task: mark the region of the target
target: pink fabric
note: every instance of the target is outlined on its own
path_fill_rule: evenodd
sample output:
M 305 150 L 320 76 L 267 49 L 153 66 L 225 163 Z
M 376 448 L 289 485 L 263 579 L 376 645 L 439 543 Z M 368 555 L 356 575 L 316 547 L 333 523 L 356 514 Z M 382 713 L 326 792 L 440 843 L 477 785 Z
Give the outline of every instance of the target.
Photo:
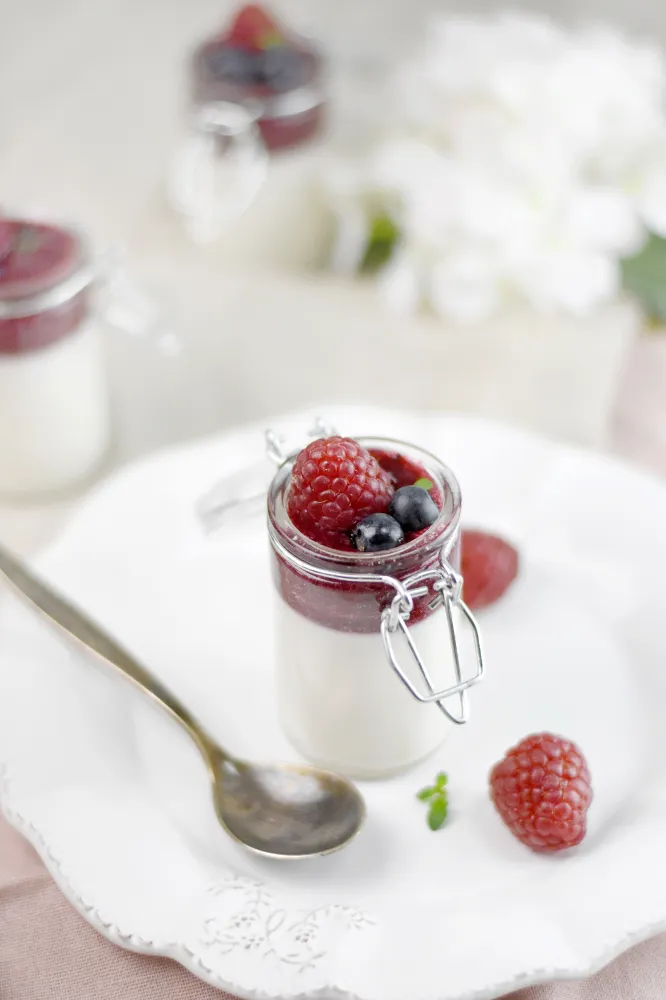
M 0 1000 L 176 1000 L 224 1000 L 225 995 L 201 982 L 172 961 L 141 956 L 117 948 L 94 931 L 66 901 L 48 875 L 34 851 L 0 817 Z M 636 350 L 618 406 L 614 429 L 615 451 L 666 475 L 666 337 L 645 337 Z M 519 991 L 511 1000 L 663 1000 L 666 996 L 666 934 L 633 948 L 595 976 L 583 981 L 550 984 Z
M 95 931 L 64 898 L 29 845 L 0 816 L 0 1000 L 210 1000 L 229 1000 L 229 996 L 207 985 L 170 960 L 136 955 L 113 945 Z M 551 984 L 518 991 L 505 1000 L 663 1000 L 666 995 L 666 935 L 661 935 L 626 953 L 594 977 L 580 981 Z

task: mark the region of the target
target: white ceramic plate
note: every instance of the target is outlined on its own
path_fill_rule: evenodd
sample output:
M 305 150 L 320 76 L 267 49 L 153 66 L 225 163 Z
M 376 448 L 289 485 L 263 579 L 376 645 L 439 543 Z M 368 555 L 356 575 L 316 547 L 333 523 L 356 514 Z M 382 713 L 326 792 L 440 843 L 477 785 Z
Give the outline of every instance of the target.
M 364 785 L 370 813 L 359 840 L 338 855 L 287 866 L 250 857 L 216 829 L 208 803 L 204 771 L 184 737 L 128 687 L 63 646 L 17 604 L 5 604 L 0 632 L 0 759 L 4 760 L 3 804 L 7 816 L 35 845 L 68 898 L 104 935 L 128 948 L 170 956 L 213 984 L 247 997 L 351 996 L 369 1000 L 451 1000 L 496 996 L 526 983 L 587 974 L 639 939 L 666 927 L 666 726 L 666 630 L 663 624 L 666 494 L 663 484 L 607 458 L 564 448 L 523 433 L 464 418 L 336 409 L 329 415 L 345 433 L 383 433 L 416 442 L 436 452 L 455 469 L 463 485 L 465 522 L 505 532 L 522 550 L 522 574 L 505 600 L 483 614 L 488 680 L 473 692 L 473 717 L 431 760 L 397 781 Z M 104 623 L 171 684 L 226 744 L 242 755 L 294 757 L 277 728 L 273 706 L 267 549 L 260 517 L 206 541 L 193 518 L 194 502 L 220 473 L 240 468 L 261 446 L 258 426 L 151 458 L 123 472 L 89 498 L 60 540 L 37 562 L 42 572 Z M 512 742 L 542 727 L 578 740 L 588 758 L 596 790 L 586 842 L 568 856 L 538 857 L 512 839 L 491 808 L 486 789 L 487 770 Z M 415 792 L 442 767 L 450 774 L 451 819 L 440 833 L 430 833 Z M 310 414 L 283 421 L 289 433 L 305 430 Z

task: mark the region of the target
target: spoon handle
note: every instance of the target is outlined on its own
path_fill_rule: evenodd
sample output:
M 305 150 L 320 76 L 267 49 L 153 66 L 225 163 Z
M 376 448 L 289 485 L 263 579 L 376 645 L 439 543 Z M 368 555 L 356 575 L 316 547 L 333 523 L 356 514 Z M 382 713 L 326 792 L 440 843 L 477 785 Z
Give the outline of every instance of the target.
M 182 726 L 194 741 L 208 762 L 213 742 L 198 721 L 171 691 L 83 612 L 36 577 L 23 564 L 0 546 L 0 575 L 35 609 L 48 621 L 88 650 L 93 652 L 154 700 L 176 721 Z M 220 748 L 215 744 L 216 752 L 220 754 Z

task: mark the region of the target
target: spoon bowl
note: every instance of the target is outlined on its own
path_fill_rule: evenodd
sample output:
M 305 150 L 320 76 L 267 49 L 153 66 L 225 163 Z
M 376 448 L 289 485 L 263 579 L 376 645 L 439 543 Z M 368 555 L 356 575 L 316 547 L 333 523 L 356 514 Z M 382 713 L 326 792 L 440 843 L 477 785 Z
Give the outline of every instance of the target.
M 235 758 L 220 746 L 180 700 L 155 676 L 82 611 L 35 576 L 17 559 L 0 547 L 0 574 L 28 604 L 65 635 L 112 667 L 146 694 L 183 728 L 197 746 L 208 768 L 217 819 L 229 835 L 255 853 L 278 859 L 307 858 L 334 852 L 347 845 L 359 832 L 365 817 L 365 803 L 358 789 L 346 778 L 316 767 L 295 763 L 255 764 Z
M 213 800 L 218 819 L 232 837 L 253 851 L 272 858 L 295 859 L 332 853 L 349 843 L 359 832 L 365 816 L 365 803 L 357 789 L 347 780 L 331 772 L 301 764 L 253 764 L 221 758 L 215 764 L 215 776 L 212 783 Z

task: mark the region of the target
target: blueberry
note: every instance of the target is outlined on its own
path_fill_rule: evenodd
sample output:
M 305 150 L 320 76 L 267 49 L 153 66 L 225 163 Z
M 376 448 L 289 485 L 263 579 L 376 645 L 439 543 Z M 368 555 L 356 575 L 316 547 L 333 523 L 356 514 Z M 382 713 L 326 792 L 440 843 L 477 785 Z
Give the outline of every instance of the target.
M 417 532 L 432 525 L 439 515 L 438 507 L 428 492 L 423 487 L 411 485 L 400 488 L 394 493 L 389 506 L 390 515 L 399 523 L 404 532 Z
M 275 92 L 285 92 L 296 88 L 304 82 L 304 61 L 301 53 L 287 46 L 278 46 L 267 50 L 263 53 L 261 70 L 263 75 L 263 83 Z
M 394 548 L 404 542 L 404 535 L 401 527 L 395 519 L 387 514 L 377 513 L 368 516 L 355 527 L 351 533 L 352 542 L 359 551 L 366 552 L 375 552 Z
M 209 72 L 218 79 L 227 79 L 240 84 L 252 85 L 262 82 L 263 67 L 262 60 L 263 53 L 255 53 L 229 45 L 222 45 L 209 50 L 206 56 L 206 62 Z

